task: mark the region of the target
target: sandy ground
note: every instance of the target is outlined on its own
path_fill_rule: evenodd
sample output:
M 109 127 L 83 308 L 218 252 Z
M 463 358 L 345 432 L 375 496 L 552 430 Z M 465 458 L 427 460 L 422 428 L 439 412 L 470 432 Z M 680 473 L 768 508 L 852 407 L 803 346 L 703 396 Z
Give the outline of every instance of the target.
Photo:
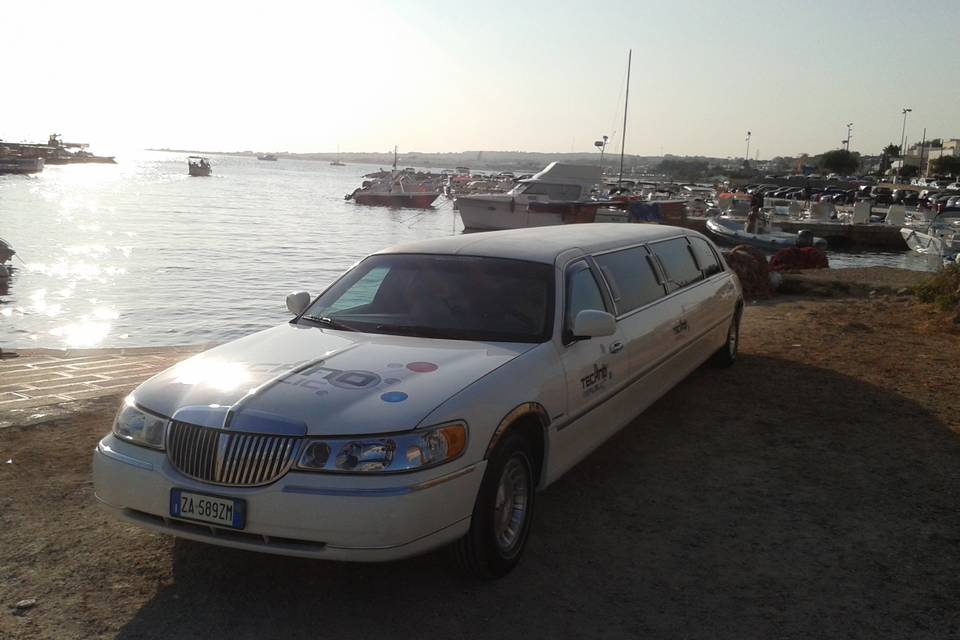
M 960 492 L 960 403 L 956 389 L 960 341 L 934 312 L 905 296 L 849 299 L 784 299 L 749 307 L 744 323 L 741 361 L 731 370 L 702 368 L 539 497 L 533 532 L 523 564 L 498 583 L 477 583 L 454 572 L 439 553 L 393 564 L 351 565 L 273 557 L 174 540 L 111 521 L 93 505 L 89 456 L 112 418 L 117 398 L 96 400 L 75 416 L 0 430 L 0 638 L 475 638 L 908 638 L 960 638 L 960 519 L 955 498 Z M 37 606 L 16 615 L 13 604 L 34 597 Z

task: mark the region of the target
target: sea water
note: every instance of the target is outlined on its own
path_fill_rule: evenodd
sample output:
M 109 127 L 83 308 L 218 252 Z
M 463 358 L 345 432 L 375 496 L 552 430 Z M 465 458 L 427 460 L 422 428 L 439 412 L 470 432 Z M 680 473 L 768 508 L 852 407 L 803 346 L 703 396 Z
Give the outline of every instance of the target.
M 281 323 L 290 317 L 285 307 L 285 294 L 298 289 L 317 294 L 346 269 L 367 254 L 392 244 L 463 232 L 450 202 L 441 197 L 431 210 L 397 209 L 363 206 L 344 200 L 377 165 L 330 166 L 327 162 L 286 160 L 267 162 L 248 157 L 212 156 L 212 177 L 188 177 L 185 153 L 144 152 L 136 157 L 118 157 L 118 165 L 52 165 L 33 176 L 0 176 L 0 235 L 16 249 L 13 277 L 0 284 L 0 348 L 52 347 L 62 348 L 176 345 L 222 342 Z

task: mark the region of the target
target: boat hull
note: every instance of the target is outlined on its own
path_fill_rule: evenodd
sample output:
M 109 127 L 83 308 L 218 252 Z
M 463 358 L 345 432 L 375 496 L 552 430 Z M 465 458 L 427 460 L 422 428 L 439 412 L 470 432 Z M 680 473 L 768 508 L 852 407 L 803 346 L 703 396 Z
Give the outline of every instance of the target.
M 422 193 L 358 193 L 354 194 L 353 198 L 358 204 L 370 206 L 379 206 L 395 208 L 429 208 L 440 194 L 433 192 L 424 192 Z
M 45 164 L 43 157 L 30 158 L 16 157 L 0 157 L 0 174 L 8 173 L 13 174 L 27 174 L 31 173 L 42 172 Z
M 902 237 L 910 249 L 920 254 L 929 255 L 941 256 L 948 259 L 954 259 L 960 253 L 960 249 L 946 239 L 938 236 L 920 232 L 913 228 L 903 227 L 900 231 Z
M 508 197 L 502 199 L 462 197 L 456 199 L 456 207 L 466 230 L 476 231 L 499 230 L 558 225 L 564 223 L 562 214 L 557 212 L 530 212 L 526 204 L 514 201 Z
M 713 237 L 728 244 L 736 245 L 743 244 L 774 252 L 787 248 L 798 246 L 798 235 L 793 233 L 781 232 L 776 231 L 764 233 L 749 233 L 739 226 L 743 223 L 730 220 L 719 220 L 715 217 L 706 221 L 707 229 Z M 822 249 L 826 249 L 828 243 L 824 238 L 814 237 L 813 246 Z

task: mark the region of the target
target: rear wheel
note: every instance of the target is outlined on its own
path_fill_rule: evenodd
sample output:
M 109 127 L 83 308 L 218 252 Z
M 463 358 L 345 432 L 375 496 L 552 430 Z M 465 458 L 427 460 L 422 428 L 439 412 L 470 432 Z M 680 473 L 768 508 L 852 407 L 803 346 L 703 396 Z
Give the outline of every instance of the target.
M 503 577 L 518 564 L 527 540 L 533 515 L 535 488 L 534 456 L 530 443 L 519 434 L 508 432 L 490 456 L 473 511 L 470 529 L 466 535 L 451 546 L 452 557 L 460 568 L 479 577 L 489 579 Z
M 730 367 L 736 360 L 738 355 L 740 322 L 742 313 L 742 309 L 738 307 L 732 319 L 728 332 L 727 339 L 723 347 L 716 352 L 713 357 L 713 363 L 718 366 L 723 367 Z

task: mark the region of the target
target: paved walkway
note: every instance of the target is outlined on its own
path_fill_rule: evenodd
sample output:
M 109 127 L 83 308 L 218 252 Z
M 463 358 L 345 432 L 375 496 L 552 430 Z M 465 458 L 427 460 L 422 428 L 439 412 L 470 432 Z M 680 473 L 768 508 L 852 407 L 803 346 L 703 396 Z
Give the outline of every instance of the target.
M 201 350 L 201 347 L 160 347 L 152 348 L 64 350 L 34 349 L 17 351 L 19 357 L 0 360 L 0 427 L 26 421 L 30 414 L 42 408 L 118 394 L 134 387 L 152 375 Z

